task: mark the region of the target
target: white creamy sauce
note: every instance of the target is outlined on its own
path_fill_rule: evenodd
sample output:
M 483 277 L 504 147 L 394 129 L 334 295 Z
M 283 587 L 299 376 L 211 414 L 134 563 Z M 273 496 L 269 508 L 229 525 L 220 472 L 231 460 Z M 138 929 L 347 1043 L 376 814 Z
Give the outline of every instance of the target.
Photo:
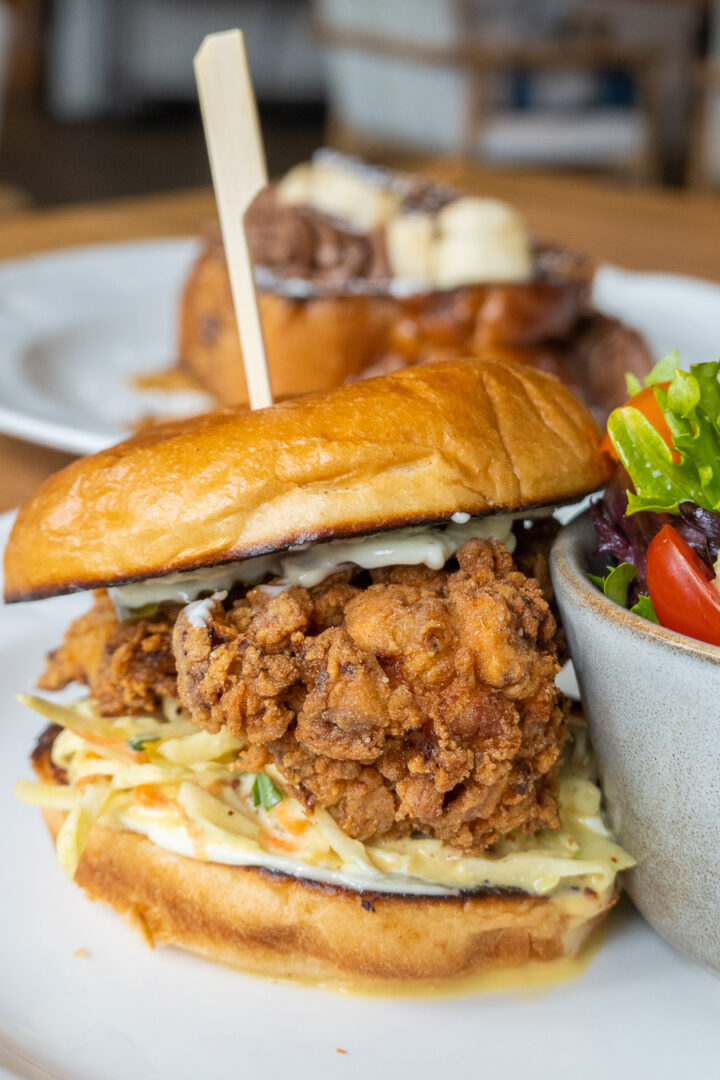
M 227 596 L 227 591 L 223 590 L 213 593 L 210 597 L 195 601 L 186 606 L 185 611 L 185 615 L 192 626 L 196 628 L 201 628 L 207 625 L 207 621 L 215 603 L 224 600 Z
M 280 570 L 279 556 L 269 555 L 214 567 L 200 569 L 195 571 L 181 572 L 109 589 L 110 596 L 122 618 L 135 610 L 151 603 L 171 602 L 188 604 L 204 592 L 228 591 L 237 582 L 249 583 L 260 581 L 268 574 L 277 574 Z
M 416 527 L 394 530 L 356 540 L 352 539 L 314 545 L 282 559 L 281 583 L 309 588 L 321 583 L 324 579 L 347 565 L 354 565 L 364 569 L 372 569 L 392 565 L 424 565 L 438 571 L 470 538 L 495 538 L 503 541 L 510 550 L 514 550 L 513 518 L 509 515 L 470 519 L 469 515 L 463 524 L 454 523 L 444 527 Z
M 289 588 L 289 585 L 285 584 L 267 584 L 258 586 L 260 591 L 272 597 L 278 596 Z
M 625 866 L 632 864 L 623 851 L 614 845 L 601 822 L 598 827 L 597 850 L 591 858 L 563 858 L 558 851 L 544 851 L 541 843 L 537 849 L 500 858 L 468 856 L 459 851 L 442 868 L 428 863 L 429 874 L 403 872 L 404 867 L 410 869 L 417 860 L 395 852 L 392 846 L 366 849 L 384 868 L 366 862 L 354 862 L 336 856 L 334 867 L 304 860 L 301 856 L 271 853 L 252 841 L 229 834 L 222 836 L 204 836 L 201 843 L 175 815 L 155 812 L 134 805 L 107 816 L 107 820 L 145 836 L 158 846 L 176 854 L 224 865 L 257 867 L 313 881 L 338 885 L 357 890 L 412 895 L 448 896 L 485 889 L 519 889 L 532 895 L 557 895 L 561 892 L 582 901 L 581 887 L 588 884 L 603 898 L 612 886 L 615 870 L 609 866 L 611 858 Z M 201 834 L 205 833 L 202 823 L 195 822 Z
M 192 604 L 201 593 L 228 592 L 238 581 L 248 585 L 272 574 L 279 580 L 263 588 L 280 591 L 294 585 L 310 589 L 332 574 L 348 566 L 371 569 L 392 565 L 424 565 L 439 571 L 467 540 L 474 538 L 494 538 L 504 542 L 512 554 L 515 546 L 512 524 L 520 515 L 491 515 L 473 518 L 467 513 L 455 513 L 449 525 L 408 527 L 354 539 L 339 540 L 305 546 L 212 568 L 173 574 L 111 589 L 110 594 L 122 617 L 149 604 L 167 601 L 189 605 L 192 609 L 192 625 L 202 625 L 213 607 L 211 598 Z
M 339 885 L 361 891 L 373 891 L 389 893 L 444 896 L 456 894 L 459 889 L 401 875 L 389 875 L 379 871 L 342 864 L 336 869 L 306 864 L 297 858 L 274 854 L 241 843 L 229 837 L 226 841 L 207 842 L 204 846 L 204 859 L 223 865 L 252 866 L 318 882 Z M 170 852 L 190 858 L 197 858 L 197 846 L 184 825 L 151 820 L 150 815 L 139 813 L 132 808 L 117 816 L 123 827 L 147 836 L 152 842 Z

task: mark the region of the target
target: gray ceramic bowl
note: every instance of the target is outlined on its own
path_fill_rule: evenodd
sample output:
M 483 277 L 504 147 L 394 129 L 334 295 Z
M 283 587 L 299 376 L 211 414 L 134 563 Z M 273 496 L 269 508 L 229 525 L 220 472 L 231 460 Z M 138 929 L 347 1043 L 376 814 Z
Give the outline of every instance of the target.
M 587 578 L 589 558 L 596 545 L 590 517 L 584 513 L 561 532 L 554 546 L 551 561 L 554 584 L 598 758 L 608 810 L 618 839 L 637 859 L 637 867 L 627 874 L 627 889 L 642 914 L 663 937 L 696 960 L 720 972 L 720 648 L 698 642 L 651 624 L 607 600 Z

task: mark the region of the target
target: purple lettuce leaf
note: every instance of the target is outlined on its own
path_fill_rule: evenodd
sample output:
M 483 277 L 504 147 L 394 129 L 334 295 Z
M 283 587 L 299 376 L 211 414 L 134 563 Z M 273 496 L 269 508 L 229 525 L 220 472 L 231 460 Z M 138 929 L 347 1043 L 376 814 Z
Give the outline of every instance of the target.
M 632 564 L 637 569 L 637 576 L 630 590 L 634 596 L 647 592 L 646 573 L 648 544 L 664 524 L 672 524 L 712 571 L 720 549 L 720 513 L 708 510 L 690 501 L 680 503 L 678 516 L 644 511 L 625 516 L 628 503 L 627 492 L 633 488 L 625 469 L 618 468 L 602 498 L 592 506 L 590 512 L 598 542 L 596 555 L 610 556 L 618 561 Z
M 595 554 L 607 556 L 634 565 L 638 573 L 632 588 L 634 592 L 646 592 L 646 561 L 647 545 L 664 522 L 664 516 L 641 511 L 626 518 L 628 478 L 624 470 L 618 470 L 601 499 L 592 506 L 590 511 L 598 542 Z
M 679 504 L 679 515 L 671 521 L 673 525 L 686 541 L 706 563 L 713 571 L 720 549 L 720 513 L 708 510 L 692 502 L 686 501 Z

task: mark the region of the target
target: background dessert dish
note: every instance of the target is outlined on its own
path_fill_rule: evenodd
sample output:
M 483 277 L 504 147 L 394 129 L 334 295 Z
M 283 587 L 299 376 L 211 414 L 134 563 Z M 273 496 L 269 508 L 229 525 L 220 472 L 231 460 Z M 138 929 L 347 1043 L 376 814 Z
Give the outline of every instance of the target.
M 553 379 L 519 364 L 469 361 L 423 366 L 253 412 L 227 410 L 145 433 L 51 478 L 21 512 L 6 551 L 6 598 L 20 600 L 97 587 L 93 610 L 73 623 L 41 681 L 47 691 L 75 681 L 87 684 L 91 698 L 73 706 L 28 702 L 55 724 L 33 755 L 40 785 L 20 784 L 19 795 L 44 807 L 63 867 L 91 893 L 140 921 L 149 937 L 259 972 L 318 978 L 441 979 L 573 953 L 617 899 L 617 871 L 631 863 L 604 826 L 598 789 L 582 724 L 571 720 L 555 682 L 560 647 L 547 571 L 548 520 L 524 523 L 598 487 L 608 476 L 597 429 L 587 410 Z
M 586 257 L 532 239 L 515 210 L 500 201 L 475 197 L 423 178 L 372 167 L 330 151 L 322 151 L 258 195 L 245 220 L 261 291 L 260 302 L 275 397 L 280 399 L 342 383 L 346 380 L 434 360 L 476 356 L 519 361 L 556 374 L 601 417 L 623 399 L 624 371 L 645 375 L 652 365 L 647 347 L 637 333 L 593 310 L 589 296 L 594 267 Z M 227 272 L 219 232 L 212 228 L 184 289 L 180 315 L 180 362 L 223 404 L 246 403 L 247 396 Z

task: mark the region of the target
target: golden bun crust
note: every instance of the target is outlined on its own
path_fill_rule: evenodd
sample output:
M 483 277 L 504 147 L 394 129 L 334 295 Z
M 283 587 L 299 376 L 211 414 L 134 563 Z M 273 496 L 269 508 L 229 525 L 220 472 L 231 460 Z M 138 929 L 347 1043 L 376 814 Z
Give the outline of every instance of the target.
M 95 825 L 74 879 L 92 898 L 109 904 L 138 928 L 151 944 L 173 945 L 241 970 L 278 978 L 354 981 L 433 981 L 459 978 L 495 969 L 521 966 L 533 960 L 547 961 L 575 953 L 615 901 L 615 897 L 592 917 L 580 919 L 551 899 L 519 894 L 491 894 L 457 897 L 428 897 L 370 893 L 314 883 L 252 867 L 233 867 L 198 861 L 167 852 L 141 835 Z M 65 815 L 59 811 L 43 811 L 54 838 Z
M 5 552 L 5 599 L 16 601 L 125 582 L 220 563 L 319 540 L 368 533 L 407 524 L 446 520 L 459 510 L 473 515 L 512 511 L 579 498 L 606 482 L 609 466 L 599 449 L 599 429 L 587 409 L 552 376 L 507 362 L 470 360 L 415 367 L 252 412 L 228 409 L 147 430 L 120 445 L 74 463 L 44 483 L 18 516 Z
M 397 320 L 396 304 L 389 298 L 369 296 L 349 296 L 298 300 L 263 291 L 258 297 L 274 397 L 278 400 L 339 386 L 348 378 L 358 375 L 386 351 L 391 330 Z M 179 344 L 180 366 L 188 372 L 223 405 L 248 405 L 248 392 L 225 258 L 208 249 L 199 257 L 185 286 L 181 303 Z

